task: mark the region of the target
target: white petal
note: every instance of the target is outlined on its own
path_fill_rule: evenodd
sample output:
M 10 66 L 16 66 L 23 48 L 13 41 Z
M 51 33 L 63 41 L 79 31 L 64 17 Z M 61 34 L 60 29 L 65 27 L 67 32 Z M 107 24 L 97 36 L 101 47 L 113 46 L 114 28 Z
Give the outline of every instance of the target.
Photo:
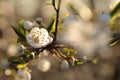
M 45 36 L 49 36 L 48 33 L 48 31 L 44 28 L 40 28 L 40 32 L 44 34 L 41 35 Z
M 25 80 L 23 79 L 27 80 L 31 80 L 31 74 L 30 73 L 26 71 L 21 69 L 22 70 L 18 70 L 17 74 L 19 79 L 21 80 L 21 79 Z
M 45 47 L 46 46 L 54 40 L 49 36 L 49 35 L 46 29 L 37 27 L 34 27 L 26 37 L 27 41 L 29 44 L 31 46 L 35 48 Z M 36 42 L 36 40 L 37 40 L 37 41 Z
M 36 27 L 32 28 L 33 29 L 29 32 L 31 33 L 35 32 L 40 31 L 39 27 Z

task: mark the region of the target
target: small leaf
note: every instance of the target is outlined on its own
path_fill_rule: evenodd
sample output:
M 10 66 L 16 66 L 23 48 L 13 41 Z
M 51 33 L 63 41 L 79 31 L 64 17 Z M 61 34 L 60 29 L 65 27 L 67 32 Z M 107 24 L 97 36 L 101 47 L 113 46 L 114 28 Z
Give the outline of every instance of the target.
M 98 63 L 98 59 L 96 58 L 92 60 L 93 64 L 97 64 Z
M 75 59 L 74 64 L 74 66 L 84 64 L 85 62 L 86 61 L 82 60 Z
M 20 29 L 21 34 L 25 36 L 26 35 L 26 31 L 23 27 L 24 20 L 21 20 L 18 25 L 19 31 Z
M 33 59 L 34 55 L 33 56 L 32 52 L 28 51 L 25 51 L 24 54 L 21 55 L 16 57 L 11 57 L 9 60 L 9 62 L 16 64 L 22 64 L 26 63 L 30 60 Z
M 66 54 L 68 56 L 73 56 L 77 53 L 76 52 L 74 49 L 70 48 L 64 48 L 63 50 Z
M 55 30 L 55 23 L 56 21 L 54 17 L 50 22 L 48 26 L 48 29 L 47 29 L 49 33 L 52 32 L 56 31 Z
M 24 59 L 21 57 L 12 57 L 9 59 L 9 63 L 10 62 L 14 64 L 20 64 L 25 63 Z
M 25 51 L 24 54 L 21 55 L 21 57 L 25 60 L 23 61 L 27 62 L 35 57 L 34 56 L 32 53 L 33 52 L 27 51 Z
M 27 40 L 20 37 L 18 37 L 17 42 L 17 43 L 24 44 L 26 41 Z
M 19 69 L 21 69 L 27 67 L 27 64 L 18 64 L 17 67 Z
M 43 23 L 40 25 L 40 28 L 44 28 L 47 29 L 46 25 Z
M 110 13 L 112 17 L 120 13 L 117 12 L 120 12 L 120 2 L 115 6 L 116 7 L 112 9 L 111 13 Z
M 120 38 L 119 36 L 115 38 L 112 38 L 109 43 L 109 46 L 114 46 L 119 42 Z
M 115 46 L 118 42 L 119 41 L 116 41 L 114 42 L 108 45 L 112 46 Z
M 52 3 L 48 2 L 50 3 L 46 3 L 46 5 L 52 5 Z
M 80 64 L 78 65 L 83 64 L 85 63 L 81 61 L 78 61 L 77 64 Z
M 25 39 L 25 37 L 20 31 L 18 27 L 12 26 L 13 29 L 17 35 L 18 36 L 23 39 Z

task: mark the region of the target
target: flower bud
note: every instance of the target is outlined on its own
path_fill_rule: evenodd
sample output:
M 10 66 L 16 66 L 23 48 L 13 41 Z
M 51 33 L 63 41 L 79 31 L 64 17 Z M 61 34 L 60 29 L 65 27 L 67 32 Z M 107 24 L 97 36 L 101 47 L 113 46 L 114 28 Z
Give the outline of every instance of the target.
M 39 27 L 41 25 L 42 19 L 43 18 L 36 18 L 33 22 L 33 23 L 35 27 Z
M 21 69 L 20 70 L 19 69 L 17 73 L 18 79 L 19 80 L 31 80 L 31 74 L 25 70 Z
M 63 69 L 64 70 L 69 68 L 69 64 L 67 60 L 63 60 L 65 61 L 62 61 L 60 66 L 62 70 Z
M 39 54 L 41 55 L 39 56 L 44 57 L 49 55 L 49 51 L 45 50 Z
M 25 49 L 27 48 L 23 45 L 18 45 L 17 49 L 18 49 L 19 52 L 21 52 Z
M 33 23 L 29 21 L 24 21 L 23 25 L 24 29 L 29 30 L 33 27 Z
M 50 69 L 51 65 L 50 61 L 46 59 L 41 59 L 37 64 L 37 69 L 43 72 L 46 72 Z

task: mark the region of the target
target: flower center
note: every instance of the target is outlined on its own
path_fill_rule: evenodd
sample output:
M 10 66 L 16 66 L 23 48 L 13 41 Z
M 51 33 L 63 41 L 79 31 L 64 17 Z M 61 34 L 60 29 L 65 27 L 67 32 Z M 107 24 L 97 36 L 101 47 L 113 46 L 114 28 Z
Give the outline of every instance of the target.
M 37 43 L 39 43 L 39 38 L 38 35 L 35 39 L 34 37 L 34 42 Z
M 32 36 L 33 39 L 35 43 L 39 43 L 39 36 L 40 38 L 39 33 L 38 31 L 36 32 L 34 32 Z

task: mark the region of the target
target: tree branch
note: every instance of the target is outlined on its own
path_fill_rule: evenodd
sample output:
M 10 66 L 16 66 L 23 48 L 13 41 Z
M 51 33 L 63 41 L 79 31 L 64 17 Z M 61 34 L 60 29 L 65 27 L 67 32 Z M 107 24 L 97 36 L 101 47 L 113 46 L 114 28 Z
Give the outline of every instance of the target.
M 56 13 L 56 18 L 55 29 L 53 42 L 55 42 L 57 38 L 57 34 L 59 21 L 59 14 L 61 2 L 61 0 L 59 0 L 58 3 L 58 9 L 55 9 Z

